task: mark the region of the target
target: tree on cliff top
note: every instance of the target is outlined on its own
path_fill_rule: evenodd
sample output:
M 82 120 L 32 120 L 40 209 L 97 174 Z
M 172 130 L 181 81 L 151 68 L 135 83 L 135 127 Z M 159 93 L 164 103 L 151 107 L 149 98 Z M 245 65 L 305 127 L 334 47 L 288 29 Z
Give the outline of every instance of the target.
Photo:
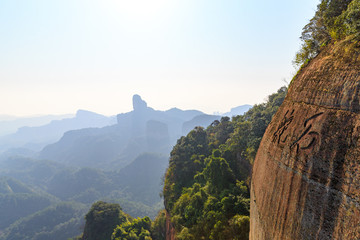
M 100 201 L 94 203 L 91 208 L 89 212 L 85 215 L 86 222 L 83 235 L 81 239 L 84 240 L 109 240 L 116 226 L 128 221 L 129 217 L 122 210 L 119 204 L 113 204 Z
M 322 0 L 318 6 L 315 15 L 303 29 L 302 36 L 301 34 L 302 46 L 294 60 L 294 64 L 299 65 L 305 64 L 320 53 L 321 48 L 333 40 L 342 40 L 348 36 L 360 33 L 360 0 Z

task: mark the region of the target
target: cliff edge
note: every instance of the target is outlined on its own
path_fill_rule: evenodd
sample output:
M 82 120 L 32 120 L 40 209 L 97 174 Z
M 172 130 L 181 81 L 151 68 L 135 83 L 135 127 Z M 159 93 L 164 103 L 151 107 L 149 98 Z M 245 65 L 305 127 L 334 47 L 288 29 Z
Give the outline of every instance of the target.
M 345 40 L 335 44 L 331 44 L 303 68 L 299 72 L 290 85 L 287 96 L 266 131 L 261 143 L 254 163 L 251 186 L 250 239 L 255 240 L 267 239 L 271 240 L 280 239 L 360 239 L 360 91 L 360 67 L 359 42 L 352 40 Z

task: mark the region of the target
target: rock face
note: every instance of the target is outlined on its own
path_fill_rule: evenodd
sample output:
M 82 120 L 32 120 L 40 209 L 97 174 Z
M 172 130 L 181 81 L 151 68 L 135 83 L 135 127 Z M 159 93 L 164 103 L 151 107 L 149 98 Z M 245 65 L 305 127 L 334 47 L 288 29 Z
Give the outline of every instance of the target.
M 147 103 L 143 100 L 142 99 L 139 95 L 135 94 L 133 97 L 133 107 L 134 111 L 142 111 L 146 109 L 147 107 Z
M 166 240 L 175 240 L 175 230 L 171 221 L 171 217 L 168 211 L 166 211 Z
M 271 239 L 319 239 L 323 240 L 332 239 L 360 239 L 360 67 L 359 54 L 352 50 L 348 50 L 349 43 L 342 42 L 326 49 L 303 69 L 298 74 L 291 84 L 286 99 L 274 117 L 267 129 L 259 148 L 253 168 L 251 188 L 251 216 L 250 239 L 254 240 Z

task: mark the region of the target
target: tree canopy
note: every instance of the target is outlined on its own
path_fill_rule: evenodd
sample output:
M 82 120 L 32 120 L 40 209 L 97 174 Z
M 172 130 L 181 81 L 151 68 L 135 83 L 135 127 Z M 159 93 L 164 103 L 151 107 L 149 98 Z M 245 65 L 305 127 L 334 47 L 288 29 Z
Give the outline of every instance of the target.
M 120 205 L 118 204 L 107 203 L 102 201 L 97 201 L 99 202 L 94 203 L 91 208 L 89 212 L 85 215 L 86 222 L 82 238 L 82 240 L 101 240 L 110 239 L 115 228 L 119 225 L 128 221 L 129 216 L 122 212 Z
M 171 213 L 171 220 L 177 233 L 176 238 L 180 240 L 199 239 L 227 240 L 234 239 L 249 239 L 249 177 L 253 161 L 263 135 L 274 114 L 284 100 L 287 90 L 284 86 L 277 93 L 270 95 L 267 102 L 255 106 L 244 115 L 238 116 L 232 118 L 224 117 L 219 121 L 215 121 L 206 129 L 197 127 L 186 136 L 178 140 L 171 153 L 169 167 L 166 174 L 163 193 L 166 209 Z
M 301 37 L 302 43 L 302 47 L 296 55 L 294 62 L 297 65 L 301 65 L 305 64 L 310 60 L 319 54 L 322 48 L 332 41 L 336 41 L 344 39 L 349 36 L 353 36 L 359 39 L 360 27 L 360 0 L 321 0 L 314 17 L 310 21 L 303 29 Z

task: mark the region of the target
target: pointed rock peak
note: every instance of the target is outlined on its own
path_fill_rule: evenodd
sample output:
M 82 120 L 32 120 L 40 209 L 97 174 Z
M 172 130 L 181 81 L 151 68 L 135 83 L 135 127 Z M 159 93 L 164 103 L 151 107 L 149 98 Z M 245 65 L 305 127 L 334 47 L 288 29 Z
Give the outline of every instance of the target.
M 139 95 L 135 94 L 133 97 L 133 107 L 134 111 L 139 111 L 143 110 L 147 108 L 147 104 L 144 100 L 143 101 Z

